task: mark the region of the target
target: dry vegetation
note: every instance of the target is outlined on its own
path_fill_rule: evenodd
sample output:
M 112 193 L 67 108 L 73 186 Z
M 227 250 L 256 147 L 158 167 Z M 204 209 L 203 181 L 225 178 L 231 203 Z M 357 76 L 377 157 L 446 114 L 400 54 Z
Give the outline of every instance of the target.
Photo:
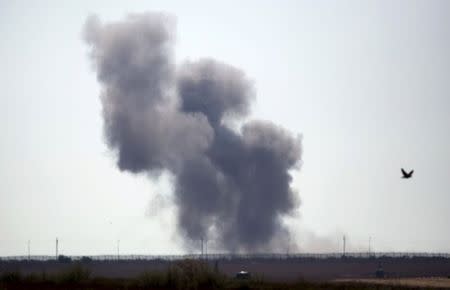
M 420 287 L 430 287 L 430 284 L 408 284 L 394 283 L 394 285 L 388 283 L 384 284 L 380 282 L 390 280 L 375 280 L 341 281 L 337 283 L 316 283 L 304 281 L 299 281 L 286 283 L 266 281 L 260 277 L 255 276 L 247 280 L 238 280 L 222 274 L 216 271 L 206 263 L 192 260 L 178 261 L 165 270 L 145 272 L 134 278 L 108 278 L 92 277 L 90 271 L 80 264 L 74 264 L 69 268 L 57 273 L 50 274 L 46 273 L 24 275 L 19 272 L 13 272 L 3 273 L 0 280 L 0 290 L 29 289 L 126 289 L 184 289 L 191 290 L 214 289 L 309 289 L 389 289 L 420 289 Z
M 408 287 L 434 288 L 450 289 L 450 277 L 425 277 L 421 278 L 404 278 L 382 279 L 345 279 L 335 281 L 341 283 L 357 283 L 383 285 L 403 286 Z

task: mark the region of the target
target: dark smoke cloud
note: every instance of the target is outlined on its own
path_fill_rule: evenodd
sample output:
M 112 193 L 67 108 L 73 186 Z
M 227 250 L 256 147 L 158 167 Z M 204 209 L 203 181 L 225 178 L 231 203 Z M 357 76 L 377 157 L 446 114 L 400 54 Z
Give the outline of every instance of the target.
M 231 118 L 241 117 L 246 115 L 249 111 L 250 102 L 253 98 L 253 92 L 251 84 L 246 78 L 243 72 L 231 66 L 216 61 L 211 59 L 204 59 L 197 62 L 187 62 L 179 69 L 178 88 L 182 101 L 182 110 L 186 112 L 201 112 L 207 117 L 209 122 L 214 126 L 219 125 L 224 116 L 227 115 Z
M 193 155 L 202 154 L 208 148 L 213 136 L 213 132 L 204 115 L 195 113 L 187 114 L 181 113 L 177 108 L 177 100 L 174 93 L 175 69 L 173 62 L 173 19 L 165 15 L 149 13 L 142 15 L 132 15 L 122 22 L 102 25 L 96 17 L 90 17 L 85 26 L 85 39 L 92 49 L 91 56 L 97 71 L 98 80 L 102 85 L 102 100 L 106 139 L 110 148 L 118 153 L 118 167 L 122 170 L 137 172 L 179 168 L 181 161 L 188 158 L 197 158 Z
M 270 122 L 264 121 L 251 121 L 243 124 L 239 130 L 230 129 L 229 121 L 241 120 L 248 115 L 254 95 L 253 85 L 241 70 L 212 59 L 203 59 L 196 62 L 187 62 L 177 68 L 174 63 L 174 18 L 163 14 L 147 13 L 128 16 L 125 20 L 109 24 L 101 24 L 97 18 L 91 16 L 86 23 L 84 33 L 102 90 L 101 98 L 103 107 L 104 126 L 106 141 L 110 149 L 117 153 L 117 164 L 120 169 L 136 173 L 140 172 L 157 173 L 163 170 L 171 172 L 174 177 L 175 202 L 178 208 L 178 226 L 187 241 L 197 241 L 201 238 L 215 237 L 217 246 L 232 251 L 251 251 L 268 250 L 269 246 L 284 239 L 277 237 L 286 231 L 281 222 L 282 217 L 292 212 L 298 204 L 296 197 L 290 185 L 292 178 L 289 170 L 297 168 L 301 153 L 300 139 Z

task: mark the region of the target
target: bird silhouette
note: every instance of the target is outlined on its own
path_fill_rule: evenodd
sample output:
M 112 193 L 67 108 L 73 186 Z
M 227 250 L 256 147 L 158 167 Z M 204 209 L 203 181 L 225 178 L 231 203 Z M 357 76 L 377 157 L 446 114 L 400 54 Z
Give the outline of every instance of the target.
M 401 167 L 401 171 L 403 175 L 402 178 L 406 179 L 411 178 L 414 172 L 414 170 L 411 170 L 409 173 L 407 172 L 402 168 Z

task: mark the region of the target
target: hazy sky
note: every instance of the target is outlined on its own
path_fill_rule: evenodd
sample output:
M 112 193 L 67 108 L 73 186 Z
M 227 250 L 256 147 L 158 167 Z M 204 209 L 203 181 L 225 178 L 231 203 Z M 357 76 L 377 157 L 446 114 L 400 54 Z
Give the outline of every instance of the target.
M 367 250 L 369 235 L 376 251 L 429 251 L 450 252 L 450 98 L 450 2 L 444 1 L 125 1 L 0 1 L 0 205 L 0 256 L 25 254 L 30 239 L 32 254 L 54 254 L 54 238 L 60 239 L 60 252 L 66 254 L 115 254 L 118 239 L 122 253 L 163 254 L 182 253 L 170 198 L 170 182 L 166 179 L 153 183 L 144 175 L 137 177 L 116 169 L 114 156 L 104 144 L 98 84 L 81 33 L 87 16 L 95 12 L 103 22 L 118 20 L 133 12 L 161 11 L 173 14 L 177 19 L 176 61 L 211 57 L 241 68 L 254 82 L 257 96 L 250 118 L 268 119 L 303 137 L 303 167 L 293 175 L 302 203 L 296 216 L 286 220 L 301 251 L 338 251 L 342 235 L 347 234 L 351 250 Z M 414 177 L 408 181 L 400 178 L 400 167 L 415 169 Z

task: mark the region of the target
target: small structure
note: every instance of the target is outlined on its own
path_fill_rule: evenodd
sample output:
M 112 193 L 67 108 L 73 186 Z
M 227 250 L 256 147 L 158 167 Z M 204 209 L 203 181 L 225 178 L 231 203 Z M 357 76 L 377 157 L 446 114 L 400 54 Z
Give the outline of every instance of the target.
M 243 280 L 248 280 L 250 277 L 250 273 L 246 271 L 241 271 L 237 273 L 236 274 L 236 279 Z
M 375 273 L 376 278 L 383 278 L 385 277 L 385 273 L 382 267 L 381 268 L 381 264 L 380 264 L 377 269 Z

